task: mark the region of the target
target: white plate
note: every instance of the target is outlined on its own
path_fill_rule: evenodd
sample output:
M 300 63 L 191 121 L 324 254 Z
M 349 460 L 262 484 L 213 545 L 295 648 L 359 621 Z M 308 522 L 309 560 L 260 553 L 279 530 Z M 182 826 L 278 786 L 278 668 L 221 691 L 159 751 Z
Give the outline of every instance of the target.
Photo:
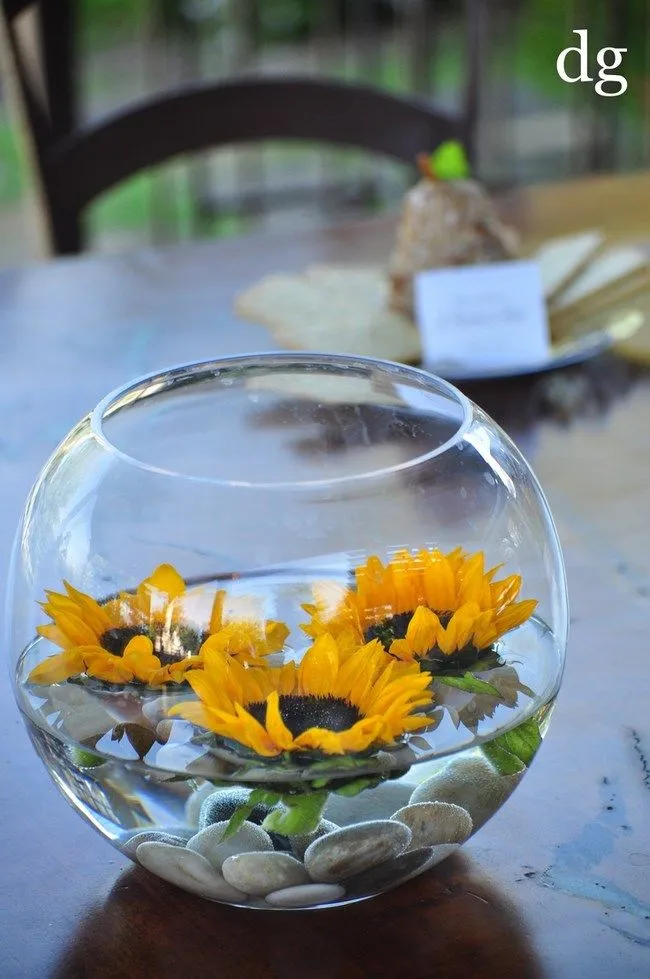
M 609 315 L 605 324 L 601 328 L 584 333 L 556 344 L 552 348 L 552 356 L 544 363 L 505 369 L 476 370 L 457 364 L 423 364 L 423 368 L 451 381 L 483 380 L 537 373 L 559 368 L 582 362 L 599 354 L 610 348 L 616 343 L 630 337 L 643 325 L 645 318 L 642 310 L 631 305 Z

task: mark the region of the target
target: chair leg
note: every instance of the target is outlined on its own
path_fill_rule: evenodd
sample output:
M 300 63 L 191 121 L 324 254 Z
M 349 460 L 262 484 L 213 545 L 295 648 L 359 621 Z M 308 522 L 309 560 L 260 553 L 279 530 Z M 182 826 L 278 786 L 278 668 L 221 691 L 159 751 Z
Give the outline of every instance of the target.
M 56 255 L 73 255 L 78 254 L 83 250 L 84 238 L 81 221 L 78 216 L 58 214 L 54 211 L 51 211 L 49 220 L 53 249 Z
M 71 0 L 43 0 L 40 5 L 39 14 L 40 39 L 51 130 L 50 138 L 57 140 L 72 133 L 78 124 L 78 105 L 76 79 L 76 49 L 74 8 Z
M 40 5 L 39 14 L 40 38 L 48 106 L 49 124 L 50 129 L 48 139 L 55 142 L 74 132 L 79 122 L 79 112 L 77 80 L 77 56 L 75 12 L 73 0 L 43 0 Z M 49 220 L 53 248 L 56 254 L 78 254 L 84 245 L 81 223 L 78 217 L 57 212 L 56 202 L 51 202 Z

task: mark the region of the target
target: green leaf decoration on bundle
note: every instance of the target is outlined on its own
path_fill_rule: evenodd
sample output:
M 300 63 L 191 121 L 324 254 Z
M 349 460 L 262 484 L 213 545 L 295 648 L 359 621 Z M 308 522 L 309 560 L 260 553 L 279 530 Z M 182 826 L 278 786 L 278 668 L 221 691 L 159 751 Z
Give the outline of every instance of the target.
M 463 180 L 469 178 L 470 174 L 469 162 L 463 145 L 458 140 L 452 140 L 442 143 L 431 155 L 421 154 L 418 158 L 418 165 L 423 175 L 430 179 L 446 181 Z

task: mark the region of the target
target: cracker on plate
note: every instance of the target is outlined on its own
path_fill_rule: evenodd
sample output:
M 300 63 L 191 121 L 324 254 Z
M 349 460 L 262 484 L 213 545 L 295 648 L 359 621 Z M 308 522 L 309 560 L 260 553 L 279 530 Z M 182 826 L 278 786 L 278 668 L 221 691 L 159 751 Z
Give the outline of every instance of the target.
M 407 317 L 388 308 L 388 280 L 384 270 L 376 267 L 317 266 L 310 266 L 303 274 L 275 274 L 267 276 L 236 298 L 234 311 L 243 318 L 265 325 L 280 345 L 289 348 L 368 356 L 408 363 L 417 363 L 422 355 L 418 329 Z

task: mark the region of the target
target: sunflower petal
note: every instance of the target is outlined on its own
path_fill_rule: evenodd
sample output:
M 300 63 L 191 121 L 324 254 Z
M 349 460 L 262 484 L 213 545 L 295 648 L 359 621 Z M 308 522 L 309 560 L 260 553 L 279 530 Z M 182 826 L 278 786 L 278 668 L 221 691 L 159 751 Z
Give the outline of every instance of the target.
M 293 736 L 282 719 L 279 707 L 279 696 L 276 689 L 268 697 L 266 703 L 266 728 L 269 735 L 281 751 L 291 750 L 294 744 L 294 740 Z
M 525 600 L 509 606 L 505 609 L 497 614 L 496 619 L 496 624 L 499 635 L 503 635 L 525 622 L 533 613 L 538 604 L 536 600 Z
M 83 619 L 80 615 L 66 612 L 62 612 L 57 617 L 56 624 L 66 637 L 71 644 L 76 646 L 93 645 L 98 643 L 99 637 L 93 629 Z
M 69 597 L 74 600 L 79 608 L 83 613 L 83 620 L 99 635 L 108 630 L 112 627 L 111 619 L 102 606 L 94 599 L 90 596 L 76 589 L 69 582 L 65 581 L 63 582 Z
M 450 561 L 438 552 L 436 557 L 432 556 L 427 560 L 424 575 L 424 587 L 425 601 L 430 608 L 439 612 L 451 611 L 457 606 L 456 581 Z
M 123 684 L 132 681 L 135 675 L 133 670 L 124 662 L 122 657 L 116 656 L 103 650 L 96 648 L 84 654 L 85 672 L 90 676 L 113 683 Z
M 385 734 L 385 723 L 382 717 L 366 717 L 359 721 L 346 731 L 341 732 L 340 739 L 343 752 L 363 752 L 373 744 L 387 742 L 391 738 Z
M 521 575 L 514 574 L 490 585 L 491 599 L 491 604 L 494 608 L 499 609 L 515 601 L 521 589 L 522 582 Z
M 36 630 L 38 634 L 42 636 L 61 648 L 66 649 L 74 648 L 75 645 L 56 624 L 47 624 L 46 625 L 38 626 Z
M 296 748 L 305 750 L 320 751 L 329 755 L 336 755 L 343 754 L 345 750 L 342 745 L 341 734 L 324 728 L 312 727 L 301 733 L 294 741 Z
M 201 668 L 204 664 L 203 656 L 197 655 L 186 657 L 172 664 L 167 667 L 167 675 L 170 681 L 177 683 L 182 683 L 185 679 L 185 675 L 188 671 Z
M 468 558 L 464 568 L 458 592 L 458 606 L 471 602 L 475 602 L 482 608 L 489 604 L 490 598 L 490 587 L 485 578 L 484 569 L 484 554 L 480 550 Z
M 298 680 L 301 693 L 316 696 L 326 696 L 331 692 L 333 679 L 337 676 L 339 665 L 339 659 L 338 648 L 335 640 L 331 635 L 327 634 L 318 638 L 305 654 L 298 668 Z
M 48 657 L 32 669 L 28 677 L 28 682 L 41 685 L 58 683 L 84 672 L 84 664 L 82 656 L 76 647 Z
M 269 620 L 265 623 L 265 645 L 266 643 L 265 653 L 272 653 L 277 652 L 282 649 L 290 631 L 284 622 Z
M 389 654 L 405 662 L 416 662 L 416 657 L 409 643 L 406 639 L 397 639 L 392 642 L 389 649 Z
M 419 606 L 415 611 L 408 626 L 405 638 L 413 652 L 417 655 L 423 655 L 436 646 L 438 635 L 442 627 L 438 615 L 425 606 Z
M 200 727 L 210 728 L 210 713 L 203 703 L 197 702 L 184 702 L 173 706 L 167 712 L 169 716 L 176 717 L 181 717 Z
M 456 611 L 452 617 L 455 621 L 456 634 L 455 639 L 457 649 L 462 649 L 468 644 L 473 634 L 475 622 L 480 614 L 480 610 L 479 605 L 475 602 L 469 602 Z
M 476 619 L 473 626 L 472 642 L 476 649 L 481 650 L 490 646 L 498 637 L 498 631 L 495 621 L 495 614 L 493 610 L 488 610 L 480 614 Z
M 280 748 L 269 734 L 264 726 L 239 704 L 235 704 L 237 719 L 241 724 L 240 742 L 249 746 L 257 753 L 263 756 L 274 756 L 280 753 Z
M 216 633 L 222 628 L 224 621 L 224 606 L 226 594 L 225 590 L 222 589 L 217 591 L 214 598 L 210 616 L 209 629 L 210 634 Z
M 161 660 L 153 654 L 153 643 L 147 636 L 135 636 L 128 643 L 124 651 L 122 658 L 125 668 L 130 669 L 137 680 L 146 683 L 150 682 L 150 678 L 161 669 Z
M 143 584 L 151 588 L 166 594 L 169 600 L 180 597 L 186 591 L 186 585 L 184 580 L 175 568 L 170 564 L 165 563 L 158 566 L 148 578 L 144 580 Z

